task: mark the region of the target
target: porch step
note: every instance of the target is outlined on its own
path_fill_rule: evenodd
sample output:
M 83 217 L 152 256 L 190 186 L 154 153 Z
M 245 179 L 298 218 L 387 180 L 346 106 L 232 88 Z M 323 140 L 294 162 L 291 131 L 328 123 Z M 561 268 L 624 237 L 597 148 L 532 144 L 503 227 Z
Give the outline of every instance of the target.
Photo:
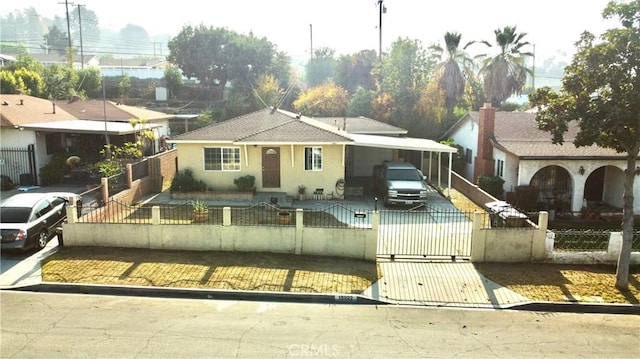
M 292 196 L 287 196 L 286 192 L 256 192 L 253 197 L 253 203 L 271 203 L 275 200 L 277 205 L 281 207 L 292 207 Z

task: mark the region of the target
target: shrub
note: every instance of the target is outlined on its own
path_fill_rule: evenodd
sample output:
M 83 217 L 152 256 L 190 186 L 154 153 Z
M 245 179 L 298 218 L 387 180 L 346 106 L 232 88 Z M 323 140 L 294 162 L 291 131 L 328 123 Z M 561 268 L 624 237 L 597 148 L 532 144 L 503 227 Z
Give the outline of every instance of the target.
M 239 191 L 246 192 L 253 191 L 253 190 L 255 186 L 255 177 L 251 175 L 246 175 L 241 177 L 234 179 L 234 183 L 238 188 Z
M 195 179 L 194 175 L 192 170 L 187 168 L 177 173 L 172 182 L 170 188 L 170 192 L 195 192 L 204 191 L 208 188 L 204 181 Z
M 490 194 L 499 199 L 503 197 L 503 185 L 505 181 L 501 178 L 496 176 L 478 176 L 478 186 L 483 190 Z

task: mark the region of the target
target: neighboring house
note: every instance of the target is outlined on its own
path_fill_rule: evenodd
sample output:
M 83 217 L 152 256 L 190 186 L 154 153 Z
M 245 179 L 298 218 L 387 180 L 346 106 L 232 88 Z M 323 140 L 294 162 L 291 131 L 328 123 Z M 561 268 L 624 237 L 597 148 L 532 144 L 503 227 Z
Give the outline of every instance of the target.
M 68 64 L 68 59 L 66 55 L 61 55 L 56 53 L 40 54 L 37 53 L 28 55 L 34 58 L 45 66 L 50 66 L 54 64 L 65 66 L 69 65 Z M 82 56 L 79 54 L 75 54 L 73 64 L 73 68 L 77 70 L 85 67 L 98 67 L 99 61 L 96 55 L 89 54 L 85 54 Z
M 310 190 L 323 189 L 325 194 L 332 193 L 339 197 L 344 195 L 344 185 L 354 182 L 363 188 L 362 179 L 372 180 L 373 165 L 386 160 L 403 160 L 406 150 L 420 153 L 422 158 L 429 158 L 422 152 L 455 152 L 457 149 L 428 140 L 396 136 L 406 134 L 405 130 L 365 118 L 329 118 L 314 119 L 277 109 L 265 109 L 176 136 L 168 142 L 177 144 L 179 171 L 190 167 L 196 178 L 205 181 L 209 187 L 219 190 L 234 190 L 234 179 L 246 175 L 256 176 L 256 191 L 296 193 L 301 184 Z M 395 136 L 380 136 L 384 134 Z
M 134 133 L 144 128 L 152 128 L 158 137 L 165 133 L 163 122 L 168 115 L 128 106 L 122 107 L 110 102 L 77 101 L 81 103 L 92 104 L 81 108 L 47 100 L 22 94 L 0 94 L 0 117 L 1 121 L 0 142 L 0 173 L 9 176 L 14 183 L 31 184 L 39 184 L 38 173 L 40 168 L 49 162 L 54 153 L 63 151 L 73 155 L 78 155 L 87 160 L 98 157 L 106 142 L 120 144 L 134 138 Z M 132 127 L 128 119 L 145 117 L 150 120 L 148 124 Z M 89 114 L 85 116 L 77 116 L 75 111 L 82 112 L 82 108 Z M 101 115 L 97 116 L 98 108 Z M 105 118 L 105 105 L 107 109 Z
M 3 54 L 0 53 L 0 68 L 4 67 L 17 60 L 15 56 L 14 56 Z
M 164 77 L 164 71 L 168 64 L 167 60 L 161 59 L 125 59 L 121 58 L 119 59 L 100 59 L 99 66 L 101 73 L 105 76 L 124 76 L 125 74 L 131 77 L 135 77 L 141 79 L 146 79 L 151 78 L 160 79 Z
M 471 112 L 465 115 L 444 134 L 443 138 L 452 138 L 457 146 L 462 147 L 462 155 L 466 163 L 461 175 L 475 184 L 478 177 L 484 175 L 501 177 L 505 181 L 503 188 L 508 195 L 520 186 L 536 186 L 539 190 L 538 206 L 565 206 L 565 210 L 579 212 L 583 207 L 584 201 L 602 203 L 621 208 L 623 204 L 623 185 L 626 166 L 625 154 L 596 146 L 577 147 L 572 143 L 579 130 L 575 122 L 570 124 L 562 145 L 553 144 L 550 133 L 538 130 L 535 120 L 535 113 L 523 112 L 498 112 L 486 104 L 479 112 Z M 634 189 L 634 212 L 640 211 L 640 181 L 636 179 Z

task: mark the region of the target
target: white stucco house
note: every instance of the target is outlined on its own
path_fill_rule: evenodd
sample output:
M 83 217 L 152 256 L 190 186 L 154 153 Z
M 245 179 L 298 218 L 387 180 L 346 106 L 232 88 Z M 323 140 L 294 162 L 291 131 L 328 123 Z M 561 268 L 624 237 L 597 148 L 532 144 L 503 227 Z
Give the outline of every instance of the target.
M 576 123 L 570 124 L 569 130 L 564 136 L 564 145 L 552 144 L 550 134 L 538 129 L 535 120 L 535 113 L 523 112 L 498 112 L 487 104 L 477 112 L 469 112 L 460 119 L 444 134 L 443 138 L 452 138 L 457 146 L 461 147 L 465 163 L 461 175 L 473 183 L 482 175 L 493 175 L 501 177 L 504 181 L 503 189 L 507 198 L 520 186 L 535 186 L 539 191 L 538 204 L 565 204 L 568 210 L 575 212 L 581 211 L 585 203 L 603 203 L 620 209 L 623 204 L 623 186 L 626 163 L 625 154 L 596 146 L 576 147 L 572 142 L 579 130 Z M 634 183 L 634 213 L 640 212 L 640 177 Z

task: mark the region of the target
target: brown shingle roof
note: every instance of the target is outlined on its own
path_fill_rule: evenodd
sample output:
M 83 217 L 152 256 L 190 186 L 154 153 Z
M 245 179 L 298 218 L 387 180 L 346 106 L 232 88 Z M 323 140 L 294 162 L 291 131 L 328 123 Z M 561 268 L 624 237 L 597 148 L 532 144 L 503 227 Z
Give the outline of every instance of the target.
M 337 130 L 333 131 L 323 128 L 314 126 L 291 115 L 281 111 L 272 111 L 268 108 L 225 121 L 200 129 L 175 136 L 174 141 L 206 141 L 244 142 L 248 143 L 259 142 L 292 143 L 307 142 L 305 143 L 352 142 L 347 136 L 339 134 Z
M 73 115 L 62 109 L 56 106 L 54 111 L 54 104 L 48 100 L 26 95 L 8 94 L 0 94 L 0 117 L 2 121 L 2 126 L 18 126 L 33 123 L 51 122 L 75 119 Z
M 579 130 L 578 124 L 574 121 L 569 124 L 569 130 L 564 134 L 564 145 L 553 144 L 551 134 L 538 129 L 535 120 L 535 113 L 525 112 L 504 112 L 498 111 L 495 118 L 494 141 L 495 146 L 522 158 L 559 158 L 564 157 L 581 158 L 612 157 L 621 158 L 624 154 L 618 154 L 614 150 L 602 148 L 597 146 L 577 147 L 572 143 Z M 477 123 L 479 112 L 470 112 L 471 119 Z
M 174 116 L 159 112 L 131 106 L 119 105 L 110 101 L 106 101 L 106 116 L 108 121 L 118 121 L 127 122 L 132 119 L 143 118 L 151 122 L 154 120 L 168 118 Z M 79 119 L 90 120 L 104 120 L 105 114 L 105 103 L 101 100 L 87 100 L 67 101 L 59 100 L 55 102 L 58 107 L 63 109 L 70 113 Z
M 313 119 L 317 120 L 340 129 L 345 130 L 349 133 L 370 134 L 406 134 L 407 130 L 382 122 L 361 116 L 359 117 L 313 117 Z

